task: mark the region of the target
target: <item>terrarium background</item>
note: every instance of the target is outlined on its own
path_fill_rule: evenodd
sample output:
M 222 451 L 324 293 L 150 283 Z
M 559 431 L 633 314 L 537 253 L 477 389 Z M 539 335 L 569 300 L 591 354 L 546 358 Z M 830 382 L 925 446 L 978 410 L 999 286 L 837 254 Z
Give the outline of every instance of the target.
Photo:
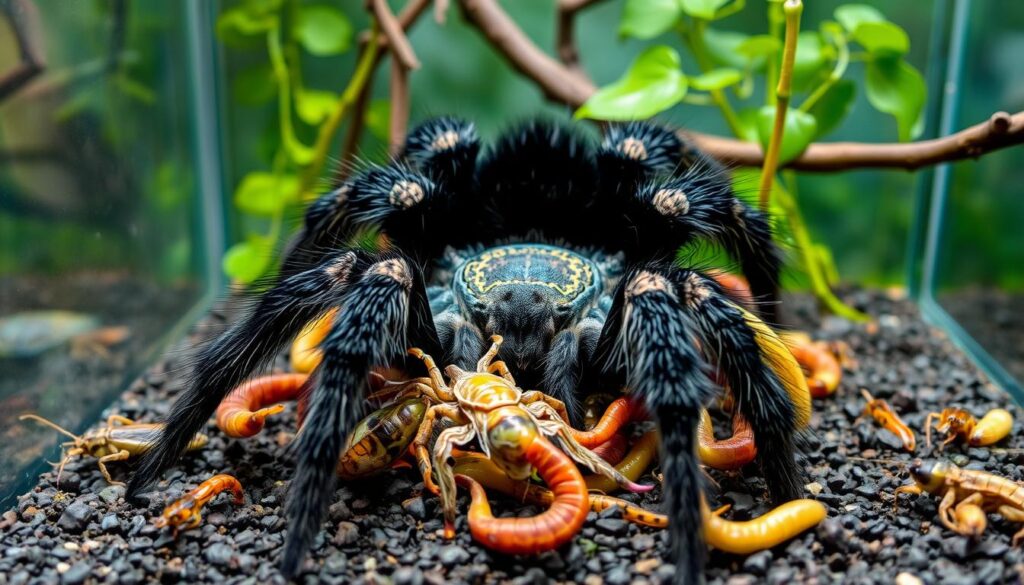
M 259 220 L 236 213 L 231 194 L 249 171 L 269 169 L 278 143 L 276 102 L 252 73 L 267 64 L 265 45 L 225 50 L 212 33 L 216 16 L 235 2 L 87 1 L 37 0 L 48 70 L 21 93 L 0 104 L 0 317 L 29 309 L 62 308 L 98 315 L 104 325 L 127 325 L 133 334 L 114 362 L 78 363 L 63 352 L 29 361 L 0 358 L 0 467 L 14 471 L 52 446 L 52 434 L 13 424 L 12 415 L 34 409 L 78 431 L 87 426 L 122 388 L 221 291 L 220 259 L 224 249 L 251 231 L 267 231 Z M 939 303 L 1019 377 L 1020 339 L 997 339 L 992 331 L 1011 331 L 1023 308 L 1018 296 L 1024 285 L 1024 201 L 1020 196 L 1024 156 L 1018 147 L 951 167 L 946 218 L 936 244 L 934 271 Z M 815 239 L 830 247 L 843 281 L 863 286 L 903 286 L 919 275 L 929 217 L 933 172 L 866 171 L 800 176 L 799 201 Z M 566 109 L 547 103 L 534 85 L 511 70 L 451 8 L 444 27 L 424 17 L 409 36 L 424 66 L 412 75 L 412 122 L 452 111 L 475 121 L 486 139 L 513 121 L 539 114 L 567 117 Z M 1024 110 L 1024 4 L 972 2 L 961 59 L 963 82 L 949 110 L 956 128 L 982 121 L 995 110 Z M 925 138 L 938 132 L 945 79 L 951 79 L 949 44 L 956 34 L 951 0 L 872 3 L 907 31 L 912 41 L 908 60 L 930 80 Z M 609 1 L 583 13 L 577 24 L 583 64 L 599 85 L 615 80 L 646 43 L 616 38 L 622 1 Z M 851 114 L 829 140 L 896 141 L 895 121 L 868 106 L 863 90 L 863 66 L 850 66 L 859 93 Z M 340 92 L 353 69 L 355 50 L 338 57 L 304 57 L 303 82 L 309 87 Z M 504 2 L 505 9 L 541 47 L 554 44 L 554 2 Z M 703 131 L 726 133 L 716 110 L 681 104 L 660 117 L 662 121 Z M 766 28 L 765 3 L 754 0 L 742 12 L 715 25 L 755 35 Z M 383 159 L 382 120 L 377 111 L 361 147 L 366 160 Z M 6 19 L 0 22 L 0 71 L 7 71 L 19 58 Z M 805 7 L 805 27 L 829 17 L 840 1 L 815 1 Z M 318 2 L 340 6 L 359 31 L 367 23 L 359 2 Z M 378 71 L 374 100 L 387 100 L 386 67 Z M 124 43 L 116 44 L 115 12 L 125 8 Z M 0 488 L 13 486 L 14 475 L 0 477 Z M 39 468 L 24 468 L 17 476 L 30 479 Z M 311 143 L 309 128 L 299 125 L 300 137 Z M 678 44 L 670 35 L 658 41 Z

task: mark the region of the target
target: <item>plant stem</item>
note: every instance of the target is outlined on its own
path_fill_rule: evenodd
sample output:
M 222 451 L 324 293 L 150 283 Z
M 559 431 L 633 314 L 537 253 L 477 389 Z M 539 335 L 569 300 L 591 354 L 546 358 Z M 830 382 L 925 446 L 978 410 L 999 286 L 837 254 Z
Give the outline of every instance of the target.
M 783 137 L 785 120 L 791 93 L 792 72 L 794 63 L 802 9 L 802 0 L 787 0 L 783 6 L 786 22 L 785 41 L 781 69 L 776 94 L 776 112 L 772 134 L 770 138 L 761 177 L 760 188 L 760 205 L 763 212 L 768 210 L 772 185 L 778 164 L 779 152 Z
M 279 25 L 270 29 L 267 34 L 268 51 L 278 87 L 278 113 L 282 139 L 291 156 L 300 162 L 312 155 L 309 148 L 295 137 L 291 119 L 291 85 L 287 63 L 285 59 L 279 35 L 281 29 Z
M 812 92 L 799 107 L 799 111 L 808 112 L 844 75 L 850 60 L 850 54 L 848 45 L 845 36 L 840 34 L 832 36 L 838 52 L 836 64 L 826 81 Z
M 780 2 L 769 0 L 768 7 L 769 35 L 773 38 L 778 39 L 782 34 L 784 21 L 785 21 L 781 8 Z M 772 58 L 768 58 L 766 64 L 766 105 L 772 105 L 775 101 L 775 95 L 778 76 L 778 62 Z
M 692 30 L 684 30 L 680 31 L 689 46 L 703 74 L 713 68 L 713 64 L 707 54 L 704 44 L 704 34 L 707 24 L 704 20 L 694 18 Z M 721 111 L 732 133 L 738 137 L 744 136 L 743 125 L 730 103 L 726 95 L 721 89 L 709 91 L 711 98 Z
M 379 32 L 376 20 L 372 20 L 370 39 L 356 66 L 355 71 L 347 86 L 340 96 L 328 118 L 320 127 L 315 144 L 313 159 L 302 175 L 299 188 L 299 197 L 305 199 L 306 193 L 311 190 L 321 173 L 328 157 L 331 144 L 349 107 L 357 100 L 362 89 L 370 80 L 379 49 Z
M 848 306 L 835 296 L 828 284 L 815 255 L 813 242 L 805 225 L 795 198 L 780 183 L 774 187 L 777 203 L 787 217 L 800 256 L 811 283 L 812 292 L 823 305 L 830 311 L 835 314 L 851 320 L 860 321 L 870 321 L 870 316 Z

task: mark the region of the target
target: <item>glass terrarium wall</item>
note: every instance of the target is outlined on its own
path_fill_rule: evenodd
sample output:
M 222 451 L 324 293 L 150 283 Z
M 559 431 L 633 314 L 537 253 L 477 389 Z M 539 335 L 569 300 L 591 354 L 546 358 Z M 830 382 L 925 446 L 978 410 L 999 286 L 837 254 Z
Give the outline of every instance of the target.
M 925 263 L 922 306 L 927 316 L 953 331 L 954 337 L 980 361 L 996 381 L 1010 389 L 1019 401 L 1024 399 L 1024 266 L 1024 201 L 1019 194 L 1024 183 L 1024 150 L 1019 147 L 993 152 L 976 161 L 966 161 L 944 166 L 936 171 Z M 958 2 L 953 26 L 949 79 L 953 81 L 943 109 L 942 132 L 948 132 L 984 120 L 995 111 L 1016 112 L 1024 110 L 1024 5 L 1012 3 Z
M 190 33 L 206 15 L 198 3 L 104 1 L 67 3 L 62 0 L 4 0 L 0 2 L 0 300 L 0 498 L 16 491 L 18 478 L 33 477 L 42 455 L 53 456 L 56 432 L 17 418 L 24 413 L 37 413 L 74 432 L 80 432 L 124 388 L 209 298 L 219 274 L 220 185 L 208 178 L 217 157 L 210 139 L 217 127 L 201 128 L 203 71 L 211 46 Z

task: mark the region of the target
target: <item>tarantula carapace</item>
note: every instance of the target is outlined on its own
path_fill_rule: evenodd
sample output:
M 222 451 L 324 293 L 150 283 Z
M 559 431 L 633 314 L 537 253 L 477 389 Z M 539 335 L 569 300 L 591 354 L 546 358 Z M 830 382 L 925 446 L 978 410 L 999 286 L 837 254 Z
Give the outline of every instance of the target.
M 640 396 L 660 427 L 666 502 L 679 581 L 698 581 L 705 553 L 700 535 L 700 472 L 693 448 L 701 410 L 715 391 L 712 363 L 730 388 L 738 410 L 755 428 L 758 459 L 772 497 L 781 502 L 799 495 L 793 436 L 800 421 L 797 405 L 762 342 L 767 329 L 703 273 L 675 264 L 678 249 L 703 239 L 717 241 L 737 259 L 764 311 L 773 311 L 780 258 L 765 216 L 735 197 L 724 169 L 667 130 L 647 123 L 610 126 L 599 146 L 575 129 L 536 121 L 512 130 L 483 152 L 473 124 L 441 117 L 413 130 L 398 162 L 368 169 L 311 205 L 303 229 L 287 252 L 278 281 L 237 324 L 201 350 L 193 377 L 167 417 L 167 428 L 131 479 L 130 492 L 137 492 L 173 464 L 230 390 L 270 360 L 308 322 L 332 307 L 342 307 L 322 348 L 305 424 L 295 443 L 296 470 L 287 506 L 289 527 L 281 570 L 294 575 L 314 538 L 334 493 L 336 463 L 347 435 L 362 417 L 371 368 L 387 365 L 419 369 L 404 353 L 411 344 L 462 368 L 473 367 L 491 334 L 505 338 L 500 354 L 524 388 L 536 388 L 566 403 L 572 422 L 579 423 L 581 395 L 614 385 Z M 382 252 L 351 244 L 365 240 L 371 233 Z

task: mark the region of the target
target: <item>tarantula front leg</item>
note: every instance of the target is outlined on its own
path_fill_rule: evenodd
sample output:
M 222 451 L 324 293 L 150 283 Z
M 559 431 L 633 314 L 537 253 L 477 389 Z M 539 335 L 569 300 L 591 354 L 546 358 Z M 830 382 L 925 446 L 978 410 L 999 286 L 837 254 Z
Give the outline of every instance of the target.
M 580 376 L 583 366 L 590 364 L 602 329 L 604 314 L 599 309 L 593 308 L 589 315 L 573 328 L 561 331 L 553 339 L 545 361 L 543 377 L 541 387 L 547 394 L 563 402 L 566 413 L 565 420 L 574 425 L 582 425 L 582 406 L 578 390 Z
M 755 316 L 747 312 L 726 297 L 713 280 L 694 271 L 672 268 L 667 273 L 676 285 L 683 307 L 692 316 L 700 334 L 701 347 L 715 359 L 729 384 L 738 410 L 753 427 L 758 461 L 773 500 L 779 504 L 799 497 L 801 490 L 800 472 L 795 460 L 794 433 L 807 424 L 810 414 L 810 395 L 798 364 L 775 333 Z
M 640 249 L 648 255 L 674 255 L 677 250 L 699 237 L 718 241 L 739 261 L 756 301 L 763 302 L 758 311 L 769 321 L 776 321 L 777 286 L 782 257 L 773 240 L 767 217 L 735 196 L 729 174 L 722 166 L 668 129 L 644 123 L 632 123 L 612 128 L 596 158 L 602 185 L 613 185 L 611 196 L 625 200 L 638 235 Z
M 701 473 L 696 454 L 696 433 L 701 410 L 714 392 L 705 365 L 697 350 L 690 324 L 684 314 L 676 287 L 657 267 L 649 266 L 633 270 L 620 282 L 599 344 L 598 353 L 607 367 L 621 365 L 626 382 L 658 423 L 661 435 L 661 461 L 664 477 L 664 509 L 668 510 L 672 557 L 677 569 L 673 580 L 677 583 L 697 583 L 703 580 L 703 567 L 706 551 L 701 532 Z
M 369 391 L 368 376 L 373 367 L 391 363 L 402 357 L 410 340 L 433 348 L 437 343 L 431 321 L 414 318 L 414 295 L 422 294 L 422 286 L 414 286 L 421 277 L 411 262 L 401 257 L 386 257 L 371 263 L 342 299 L 342 307 L 330 333 L 322 344 L 323 360 L 319 367 L 304 424 L 291 448 L 297 463 L 295 474 L 290 484 L 286 509 L 289 526 L 281 562 L 282 574 L 293 576 L 320 528 L 324 513 L 335 492 L 336 466 L 347 436 L 361 420 Z
M 194 371 L 183 394 L 177 399 L 166 420 L 166 424 L 155 445 L 143 457 L 128 486 L 128 494 L 132 495 L 151 483 L 180 457 L 191 440 L 230 391 L 241 383 L 254 371 L 271 360 L 281 347 L 297 334 L 306 322 L 339 303 L 352 282 L 356 280 L 369 263 L 370 255 L 362 251 L 350 250 L 333 255 L 316 267 L 284 279 L 262 296 L 259 302 L 226 332 L 200 350 Z

